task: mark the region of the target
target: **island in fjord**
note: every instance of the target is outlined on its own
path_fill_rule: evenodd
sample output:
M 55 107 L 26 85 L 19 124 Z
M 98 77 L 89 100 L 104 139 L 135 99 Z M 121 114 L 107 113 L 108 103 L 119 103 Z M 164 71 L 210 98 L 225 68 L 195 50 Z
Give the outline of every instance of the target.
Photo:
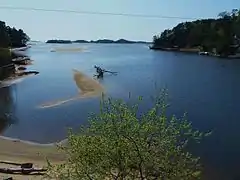
M 49 40 L 45 42 L 48 43 L 52 43 L 63 44 L 80 43 L 97 43 L 114 44 L 146 44 L 150 42 L 140 41 L 132 41 L 124 39 L 119 39 L 115 41 L 116 40 L 107 39 L 91 40 L 92 41 L 82 40 L 77 40 L 73 41 L 69 40 L 53 39 L 54 40 Z

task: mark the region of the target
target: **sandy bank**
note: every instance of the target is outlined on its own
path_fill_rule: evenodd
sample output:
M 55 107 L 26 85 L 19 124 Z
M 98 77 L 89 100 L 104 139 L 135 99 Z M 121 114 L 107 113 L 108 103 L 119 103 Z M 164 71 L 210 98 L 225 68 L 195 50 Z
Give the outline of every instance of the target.
M 65 160 L 65 156 L 63 152 L 59 151 L 56 146 L 56 144 L 40 144 L 12 139 L 3 137 L 0 137 L 0 161 L 8 161 L 20 163 L 24 163 L 29 162 L 33 163 L 38 167 L 43 167 L 47 164 L 46 162 L 46 158 L 50 160 L 53 163 L 60 163 L 64 161 Z M 0 179 L 2 178 L 9 177 L 13 177 L 16 179 L 24 180 L 29 179 L 41 179 L 41 176 L 27 176 L 15 175 L 1 174 L 0 172 Z M 9 165 L 1 164 L 0 162 L 0 167 L 9 167 Z M 59 144 L 66 143 L 66 141 L 61 142 L 63 143 L 57 143 Z

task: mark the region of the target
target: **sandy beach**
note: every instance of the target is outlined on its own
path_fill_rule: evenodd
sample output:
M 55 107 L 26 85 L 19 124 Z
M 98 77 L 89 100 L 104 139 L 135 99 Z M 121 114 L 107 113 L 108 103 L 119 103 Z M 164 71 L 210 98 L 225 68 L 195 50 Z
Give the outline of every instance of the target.
M 8 161 L 16 163 L 34 163 L 34 166 L 37 167 L 41 168 L 47 165 L 46 158 L 51 162 L 55 164 L 63 162 L 65 158 L 64 154 L 58 150 L 55 144 L 48 144 L 44 145 L 21 141 L 13 139 L 3 138 L 5 137 L 0 137 L 0 161 Z M 33 179 L 35 180 L 42 179 L 42 176 L 30 175 L 21 175 L 1 174 L 0 172 L 0 178 L 1 180 L 8 177 L 12 177 L 17 180 L 29 180 Z M 12 167 L 16 167 L 12 165 L 11 166 L 4 164 L 0 164 L 0 168 Z

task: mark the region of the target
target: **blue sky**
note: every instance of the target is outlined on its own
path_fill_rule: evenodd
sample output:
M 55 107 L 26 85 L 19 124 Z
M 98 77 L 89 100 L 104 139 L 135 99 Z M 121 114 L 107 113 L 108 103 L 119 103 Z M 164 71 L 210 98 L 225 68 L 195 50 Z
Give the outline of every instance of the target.
M 17 28 L 21 28 L 30 36 L 32 40 L 45 40 L 54 38 L 67 39 L 84 39 L 88 40 L 93 39 L 108 38 L 113 39 L 124 38 L 134 40 L 151 40 L 153 35 L 158 34 L 167 28 L 171 28 L 183 20 L 170 19 L 142 18 L 117 16 L 97 15 L 64 13 L 31 11 L 25 11 L 0 9 L 0 20 L 4 21 L 9 25 Z M 121 13 L 142 14 L 155 15 L 205 18 L 206 17 L 216 17 L 218 13 L 226 10 L 230 10 L 234 8 L 240 8 L 240 0 L 164 0 L 84 0 L 9 0 L 0 0 L 0 6 L 27 7 L 34 8 L 57 9 L 61 9 L 87 11 L 95 11 L 115 13 Z

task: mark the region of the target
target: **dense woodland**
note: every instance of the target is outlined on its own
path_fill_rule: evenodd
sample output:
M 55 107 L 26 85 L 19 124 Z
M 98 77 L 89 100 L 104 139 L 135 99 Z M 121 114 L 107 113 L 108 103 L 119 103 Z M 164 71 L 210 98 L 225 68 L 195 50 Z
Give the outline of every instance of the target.
M 29 38 L 25 32 L 21 29 L 17 29 L 13 27 L 13 28 L 6 25 L 5 22 L 1 21 L 0 22 L 0 66 L 2 66 L 10 63 L 11 58 L 11 54 L 10 53 L 9 48 L 24 47 L 29 40 Z
M 168 29 L 161 33 L 160 37 L 159 35 L 153 37 L 153 48 L 173 48 L 177 49 L 184 48 L 198 48 L 202 51 L 206 51 L 223 56 L 234 55 L 239 51 L 240 41 L 240 10 L 236 9 L 233 9 L 232 12 L 224 12 L 220 13 L 217 19 L 208 19 L 198 20 L 190 22 L 184 22 L 179 24 L 172 29 Z
M 29 38 L 25 32 L 21 29 L 17 29 L 14 27 L 10 27 L 5 24 L 5 22 L 1 21 L 0 22 L 0 48 L 18 47 L 22 47 L 27 45 L 26 44 L 29 40 Z

